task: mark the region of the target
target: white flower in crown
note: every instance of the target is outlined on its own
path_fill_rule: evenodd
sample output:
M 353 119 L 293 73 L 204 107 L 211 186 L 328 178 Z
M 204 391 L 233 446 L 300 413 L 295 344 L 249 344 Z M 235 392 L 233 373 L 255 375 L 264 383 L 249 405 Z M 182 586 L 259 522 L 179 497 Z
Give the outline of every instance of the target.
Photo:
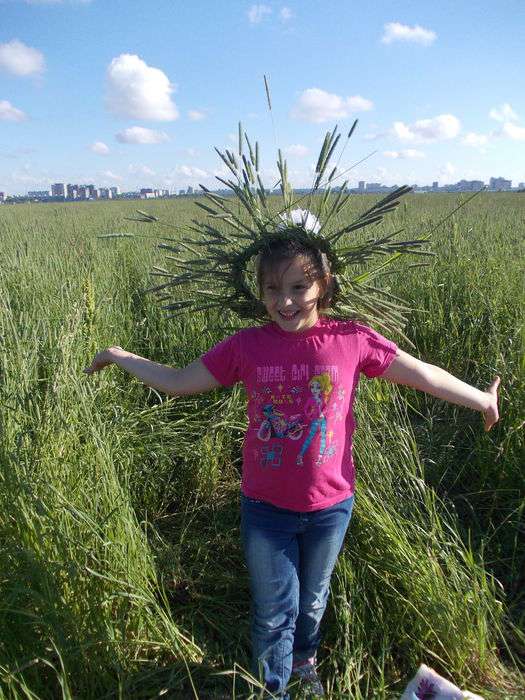
M 314 233 L 318 233 L 321 226 L 318 218 L 307 209 L 301 209 L 297 208 L 279 216 L 281 217 L 283 223 L 279 224 L 279 228 L 282 229 L 290 225 L 301 226 L 307 231 Z

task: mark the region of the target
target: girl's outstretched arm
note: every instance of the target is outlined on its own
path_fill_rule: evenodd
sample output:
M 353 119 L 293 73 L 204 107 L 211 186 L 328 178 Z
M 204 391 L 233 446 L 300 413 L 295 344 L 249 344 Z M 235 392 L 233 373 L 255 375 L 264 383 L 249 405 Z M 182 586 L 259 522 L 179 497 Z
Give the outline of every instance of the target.
M 482 391 L 460 380 L 441 368 L 425 363 L 403 351 L 398 349 L 396 356 L 388 368 L 381 376 L 395 383 L 406 385 L 425 392 L 449 402 L 480 411 L 484 415 L 485 430 L 489 430 L 499 420 L 497 392 L 500 380 L 497 376 L 486 391 Z
M 160 364 L 126 351 L 120 347 L 114 346 L 97 353 L 90 366 L 84 369 L 84 372 L 91 375 L 109 365 L 115 364 L 134 376 L 148 386 L 172 396 L 194 394 L 209 391 L 221 385 L 199 359 L 184 368 L 179 369 Z

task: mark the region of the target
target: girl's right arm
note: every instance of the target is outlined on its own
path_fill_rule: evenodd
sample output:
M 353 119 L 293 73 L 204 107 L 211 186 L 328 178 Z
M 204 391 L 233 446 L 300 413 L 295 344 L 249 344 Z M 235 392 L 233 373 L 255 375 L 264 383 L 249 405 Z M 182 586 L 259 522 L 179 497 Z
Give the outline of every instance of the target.
M 84 372 L 90 375 L 101 370 L 108 365 L 115 364 L 134 376 L 148 386 L 172 396 L 194 394 L 209 391 L 221 385 L 208 370 L 199 358 L 184 368 L 179 369 L 160 364 L 126 351 L 120 347 L 113 346 L 97 354 L 89 367 L 85 368 Z
M 484 415 L 485 430 L 489 430 L 499 420 L 498 403 L 498 387 L 501 380 L 497 376 L 486 391 L 482 391 L 462 381 L 445 370 L 439 367 L 424 362 L 399 349 L 398 348 L 395 358 L 381 377 L 396 383 L 405 385 L 427 393 L 452 403 L 480 411 Z

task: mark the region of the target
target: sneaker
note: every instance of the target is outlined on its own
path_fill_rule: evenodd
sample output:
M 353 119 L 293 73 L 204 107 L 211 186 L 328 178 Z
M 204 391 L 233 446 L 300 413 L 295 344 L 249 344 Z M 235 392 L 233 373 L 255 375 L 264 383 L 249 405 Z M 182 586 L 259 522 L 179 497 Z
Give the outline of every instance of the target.
M 325 697 L 324 689 L 315 667 L 312 663 L 308 662 L 296 667 L 292 669 L 292 679 L 299 681 L 300 697 L 306 700 L 312 700 Z

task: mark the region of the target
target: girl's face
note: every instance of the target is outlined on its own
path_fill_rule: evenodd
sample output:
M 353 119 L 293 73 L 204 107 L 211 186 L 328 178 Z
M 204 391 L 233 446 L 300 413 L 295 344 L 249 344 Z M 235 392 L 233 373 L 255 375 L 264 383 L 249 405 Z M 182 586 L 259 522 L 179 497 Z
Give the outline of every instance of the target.
M 318 282 L 310 279 L 305 273 L 305 261 L 300 255 L 289 261 L 284 261 L 274 270 L 265 273 L 262 288 L 262 300 L 271 319 L 279 325 L 281 329 L 290 332 L 298 332 L 303 331 L 315 325 L 318 319 L 318 300 L 321 294 L 321 288 Z
M 312 381 L 310 384 L 311 391 L 314 396 L 319 396 L 321 393 L 321 387 L 318 381 Z

